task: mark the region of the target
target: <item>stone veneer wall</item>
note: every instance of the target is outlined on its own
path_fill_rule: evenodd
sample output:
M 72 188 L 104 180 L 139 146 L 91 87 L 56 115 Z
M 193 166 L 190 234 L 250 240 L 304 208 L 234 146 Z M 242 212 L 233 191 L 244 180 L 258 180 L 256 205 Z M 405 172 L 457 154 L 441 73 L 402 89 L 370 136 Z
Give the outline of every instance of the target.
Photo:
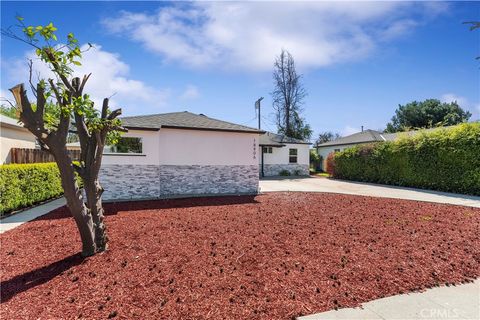
M 219 194 L 252 194 L 258 192 L 258 166 L 238 165 L 187 165 L 183 166 L 175 165 L 103 165 L 100 174 L 100 182 L 105 191 L 102 197 L 106 200 L 115 200 L 161 198 L 186 195 Z
M 277 176 L 281 174 L 279 174 L 282 170 L 286 170 L 289 171 L 291 175 L 295 175 L 294 174 L 297 169 L 299 171 L 299 175 L 304 176 L 310 175 L 309 174 L 309 165 L 305 164 L 306 165 L 298 164 L 264 164 L 264 174 L 266 177 L 271 176 Z M 260 169 L 258 170 L 261 170 L 261 166 L 260 164 Z

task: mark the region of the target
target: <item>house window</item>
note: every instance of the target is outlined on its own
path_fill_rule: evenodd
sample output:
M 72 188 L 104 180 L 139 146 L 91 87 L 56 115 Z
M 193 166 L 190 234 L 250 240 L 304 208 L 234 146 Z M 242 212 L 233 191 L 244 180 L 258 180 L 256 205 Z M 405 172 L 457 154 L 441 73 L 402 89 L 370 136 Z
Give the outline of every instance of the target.
M 340 149 L 334 149 L 335 154 L 336 152 L 340 152 Z
M 297 149 L 289 149 L 289 163 L 297 163 Z
M 263 147 L 263 153 L 270 153 L 271 155 L 272 151 L 272 147 Z
M 120 137 L 115 145 L 110 145 L 105 148 L 105 152 L 110 153 L 142 153 L 143 151 L 142 144 L 142 140 L 141 138 L 133 137 Z

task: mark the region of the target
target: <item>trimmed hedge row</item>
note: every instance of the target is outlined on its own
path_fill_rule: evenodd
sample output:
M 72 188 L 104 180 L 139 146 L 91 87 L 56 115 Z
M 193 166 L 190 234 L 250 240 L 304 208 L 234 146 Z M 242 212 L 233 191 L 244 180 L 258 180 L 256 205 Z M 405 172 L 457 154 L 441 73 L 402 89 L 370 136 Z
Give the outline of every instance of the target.
M 59 170 L 56 163 L 35 163 L 33 164 L 16 164 L 0 165 L 0 216 L 11 211 L 30 206 L 36 203 L 50 199 L 59 196 L 64 193 L 61 184 Z
M 480 123 L 467 123 L 451 127 L 434 130 L 424 130 L 413 136 L 402 135 L 395 141 L 361 145 L 346 149 L 334 155 L 333 177 L 342 179 L 396 185 L 467 194 L 480 195 Z

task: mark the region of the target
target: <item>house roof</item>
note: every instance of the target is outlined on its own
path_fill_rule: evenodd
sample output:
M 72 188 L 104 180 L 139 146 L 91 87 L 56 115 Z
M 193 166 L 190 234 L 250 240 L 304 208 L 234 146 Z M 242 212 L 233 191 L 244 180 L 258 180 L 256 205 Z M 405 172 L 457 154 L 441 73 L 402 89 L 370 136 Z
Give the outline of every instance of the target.
M 159 114 L 124 117 L 121 118 L 124 127 L 132 129 L 147 130 L 158 130 L 161 128 L 170 128 L 185 129 L 200 130 L 223 131 L 247 133 L 264 133 L 264 131 L 249 127 L 224 121 L 211 118 L 201 114 L 196 114 L 185 111 L 183 112 L 178 112 Z
M 404 135 L 413 136 L 420 132 L 431 131 L 435 130 L 449 128 L 453 126 L 448 126 L 446 127 L 438 127 L 418 130 L 404 131 L 393 133 L 383 133 L 373 130 L 367 130 L 334 140 L 323 143 L 316 146 L 317 147 L 335 146 L 339 145 L 352 144 L 369 143 L 373 142 L 390 141 L 396 140 L 400 135 Z
M 273 132 L 265 132 L 264 134 L 260 136 L 259 143 L 259 145 L 266 146 L 270 146 L 281 147 L 286 145 L 284 144 L 310 144 L 310 142 L 305 141 L 298 139 L 292 138 L 284 135 L 272 133 Z
M 380 141 L 387 141 L 383 134 L 377 131 L 368 129 L 348 136 L 343 137 L 317 145 L 317 147 L 332 146 L 349 144 L 353 144 L 366 143 Z
M 0 124 L 3 126 L 14 128 L 22 130 L 29 130 L 25 128 L 24 128 L 22 124 L 18 122 L 20 121 L 19 120 L 3 115 L 0 114 Z

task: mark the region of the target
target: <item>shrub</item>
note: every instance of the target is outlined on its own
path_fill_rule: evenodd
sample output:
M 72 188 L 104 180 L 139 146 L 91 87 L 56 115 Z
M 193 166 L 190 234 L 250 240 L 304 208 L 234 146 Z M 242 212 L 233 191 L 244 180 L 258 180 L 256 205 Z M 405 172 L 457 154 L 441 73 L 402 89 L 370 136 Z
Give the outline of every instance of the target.
M 294 169 L 293 175 L 298 176 L 302 175 L 302 171 L 298 169 L 296 169 L 295 171 Z
M 284 169 L 280 171 L 279 174 L 281 176 L 290 176 L 291 174 L 288 170 Z
M 335 153 L 331 152 L 332 153 L 328 154 L 326 161 L 326 165 L 325 172 L 327 172 L 330 176 L 334 176 L 335 170 L 335 160 L 334 162 Z
M 316 149 L 310 149 L 310 168 L 314 170 L 315 171 L 319 168 L 322 160 L 323 160 L 321 156 L 317 153 Z
M 338 178 L 361 181 L 429 189 L 451 192 L 480 195 L 480 123 L 467 123 L 456 126 L 434 130 L 424 130 L 413 136 L 402 135 L 395 141 L 356 146 L 335 154 L 333 161 L 333 176 Z
M 0 166 L 0 215 L 19 209 L 59 196 L 63 193 L 58 167 L 55 163 L 35 163 L 33 164 L 9 164 Z

